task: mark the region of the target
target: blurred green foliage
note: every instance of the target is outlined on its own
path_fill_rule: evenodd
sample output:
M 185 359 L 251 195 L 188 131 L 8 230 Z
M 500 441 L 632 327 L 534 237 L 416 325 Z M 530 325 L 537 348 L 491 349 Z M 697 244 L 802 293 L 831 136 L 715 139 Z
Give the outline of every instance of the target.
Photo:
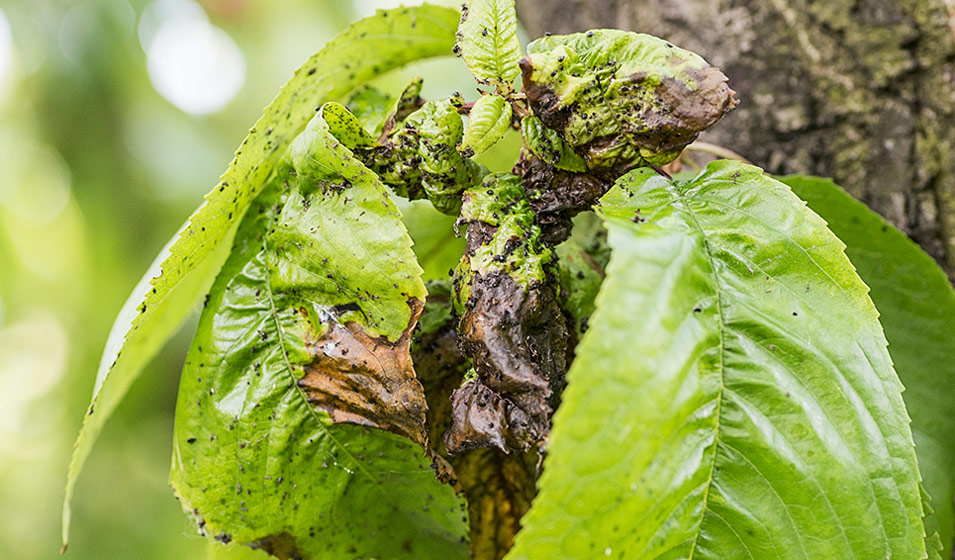
M 56 558 L 63 484 L 72 445 L 92 389 L 97 363 L 115 314 L 156 253 L 214 184 L 252 123 L 296 67 L 351 20 L 397 3 L 383 0 L 334 1 L 194 0 L 5 0 L 0 6 L 0 520 L 0 558 Z M 195 325 L 193 321 L 157 358 L 108 424 L 76 489 L 69 559 L 206 558 L 206 543 L 182 513 L 168 485 L 173 413 L 180 370 Z M 151 80 L 149 47 L 159 25 L 186 13 L 227 33 L 243 55 L 245 83 L 223 108 L 200 116 L 187 113 L 160 95 Z M 384 78 L 385 85 L 399 89 L 409 75 L 425 75 L 425 97 L 443 96 L 457 89 L 473 99 L 473 81 L 459 60 L 431 61 Z M 426 78 L 440 75 L 441 83 Z

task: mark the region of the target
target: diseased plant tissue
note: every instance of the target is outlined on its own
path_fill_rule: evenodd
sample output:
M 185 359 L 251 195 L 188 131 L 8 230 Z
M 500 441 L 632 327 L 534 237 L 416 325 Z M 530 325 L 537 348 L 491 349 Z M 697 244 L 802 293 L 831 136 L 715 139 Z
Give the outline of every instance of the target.
M 482 0 L 452 10 L 430 6 L 384 11 L 349 28 L 301 69 L 259 121 L 227 175 L 196 215 L 176 246 L 161 266 L 195 282 L 191 299 L 206 294 L 200 322 L 182 374 L 176 417 L 172 485 L 200 532 L 226 544 L 238 542 L 282 558 L 926 558 L 943 548 L 922 526 L 926 513 L 909 421 L 875 309 L 836 236 L 783 184 L 750 165 L 718 160 L 693 175 L 670 176 L 661 169 L 738 104 L 724 74 L 697 55 L 655 37 L 613 29 L 539 38 L 522 53 L 512 1 Z M 470 103 L 456 92 L 443 99 L 423 99 L 421 78 L 398 91 L 382 91 L 363 83 L 405 61 L 445 53 L 458 55 L 472 71 L 481 97 Z M 456 220 L 442 236 L 464 236 L 464 252 L 447 279 L 423 278 L 428 256 L 415 251 L 398 199 L 421 200 Z M 520 135 L 522 145 L 503 171 L 492 172 L 474 160 L 508 135 Z M 123 374 L 113 365 L 102 374 L 94 400 L 107 398 L 105 416 L 139 370 Z M 69 487 L 102 421 L 91 406 Z M 179 284 L 151 283 L 159 308 Z M 144 303 L 133 331 L 152 321 Z

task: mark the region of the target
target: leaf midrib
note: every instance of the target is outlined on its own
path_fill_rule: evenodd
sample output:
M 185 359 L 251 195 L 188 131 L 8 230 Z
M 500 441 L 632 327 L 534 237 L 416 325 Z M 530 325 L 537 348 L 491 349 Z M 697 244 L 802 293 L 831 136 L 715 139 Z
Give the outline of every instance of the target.
M 702 249 L 710 266 L 716 298 L 716 312 L 719 322 L 719 388 L 716 397 L 716 424 L 709 471 L 702 501 L 702 505 L 695 536 L 688 555 L 688 560 L 692 560 L 698 543 L 704 518 L 708 509 L 708 501 L 710 489 L 713 483 L 713 476 L 715 469 L 717 451 L 720 441 L 720 432 L 724 385 L 724 359 L 725 355 L 724 338 L 724 323 L 723 298 L 717 273 L 715 260 L 710 250 L 709 245 L 702 227 L 683 194 L 676 186 L 670 185 L 667 190 L 673 197 L 674 202 L 679 201 L 683 211 L 689 216 L 702 241 Z
M 716 450 L 721 443 L 728 448 L 733 450 L 741 457 L 752 465 L 749 459 L 738 449 L 720 440 L 721 415 L 724 389 L 724 378 L 725 374 L 724 363 L 724 305 L 722 296 L 720 275 L 717 271 L 715 258 L 712 253 L 705 231 L 683 192 L 676 185 L 669 185 L 667 189 L 674 201 L 680 203 L 680 208 L 689 217 L 703 242 L 703 250 L 710 265 L 717 298 L 717 315 L 719 319 L 720 353 L 720 384 L 718 394 L 717 424 L 713 447 L 713 457 L 704 494 L 698 530 L 690 550 L 688 560 L 693 560 L 701 532 L 702 521 L 708 511 L 714 515 L 719 515 L 709 510 L 708 505 L 709 490 L 712 486 L 716 460 Z M 702 197 L 708 203 L 713 203 L 725 209 L 729 209 L 760 223 L 790 240 L 790 236 L 751 214 L 714 200 L 710 197 Z M 795 243 L 819 270 L 848 297 L 843 286 L 834 280 L 801 244 Z M 796 531 L 796 536 L 802 550 L 802 557 L 809 558 L 800 532 Z M 839 523 L 839 529 L 848 550 L 853 552 L 843 526 Z M 767 485 L 776 493 L 775 486 L 766 478 Z M 788 516 L 788 507 L 777 492 L 777 497 L 786 508 Z M 789 287 L 777 281 L 782 287 Z M 756 472 L 761 471 L 753 465 Z M 884 525 L 881 530 L 885 536 Z M 830 510 L 835 513 L 830 503 Z M 747 546 L 747 553 L 752 555 Z M 829 497 L 823 494 L 827 501 Z M 751 263 L 759 268 L 756 263 Z

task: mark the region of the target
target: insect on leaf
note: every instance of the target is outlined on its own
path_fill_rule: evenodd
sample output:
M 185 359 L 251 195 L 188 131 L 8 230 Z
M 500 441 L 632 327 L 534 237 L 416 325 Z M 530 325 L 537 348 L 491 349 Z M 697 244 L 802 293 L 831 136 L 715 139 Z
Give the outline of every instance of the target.
M 566 35 L 553 35 L 537 39 L 528 45 L 528 57 L 520 61 L 523 85 L 530 108 L 544 126 L 557 132 L 569 146 L 585 159 L 590 170 L 612 171 L 618 175 L 638 165 L 662 165 L 672 160 L 703 131 L 737 105 L 723 73 L 696 54 L 653 36 L 609 29 Z
M 518 62 L 522 57 L 520 41 L 517 35 L 517 21 L 514 0 L 471 0 L 463 5 L 455 50 L 464 60 L 479 83 L 498 85 L 499 90 L 507 91 L 520 72 Z
M 112 328 L 99 367 L 91 403 L 76 443 L 68 474 L 63 513 L 63 542 L 67 541 L 70 518 L 70 503 L 78 474 L 104 424 L 146 364 L 175 331 L 206 292 L 226 258 L 239 221 L 263 187 L 282 154 L 314 114 L 314 106 L 330 99 L 339 98 L 374 76 L 417 59 L 446 54 L 453 44 L 457 12 L 448 8 L 426 6 L 385 11 L 354 23 L 300 67 L 253 127 L 226 172 L 204 202 L 161 253 L 129 297 Z
M 612 254 L 588 330 L 581 341 L 553 427 L 538 498 L 524 519 L 510 558 L 578 557 L 727 559 L 924 558 L 922 498 L 909 420 L 875 309 L 836 236 L 787 187 L 751 166 L 721 160 L 708 165 L 693 181 L 675 184 L 647 168 L 627 173 L 603 199 L 598 210 L 608 229 Z

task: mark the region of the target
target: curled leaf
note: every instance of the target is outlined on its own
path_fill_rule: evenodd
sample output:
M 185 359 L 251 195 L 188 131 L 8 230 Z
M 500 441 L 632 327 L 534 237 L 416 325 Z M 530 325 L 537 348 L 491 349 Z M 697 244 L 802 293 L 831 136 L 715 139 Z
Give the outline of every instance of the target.
M 491 174 L 480 187 L 467 191 L 459 223 L 467 226 L 465 254 L 455 273 L 455 306 L 460 314 L 459 341 L 463 354 L 473 360 L 476 375 L 452 394 L 452 425 L 445 437 L 445 446 L 450 453 L 472 448 L 493 447 L 505 452 L 513 450 L 524 451 L 543 441 L 550 429 L 550 415 L 563 384 L 568 339 L 567 326 L 557 300 L 557 284 L 552 251 L 542 242 L 540 228 L 534 224 L 534 216 L 523 194 L 519 178 L 505 174 Z
M 399 195 L 410 199 L 427 198 L 440 212 L 455 215 L 460 208 L 462 191 L 479 183 L 482 173 L 480 166 L 459 154 L 455 147 L 462 141 L 464 129 L 462 119 L 450 99 L 439 101 L 430 101 L 407 116 L 401 126 L 381 141 L 381 147 L 356 150 L 356 156 L 377 173 L 385 184 L 389 186 Z
M 525 118 L 521 121 L 524 144 L 537 158 L 558 169 L 578 173 L 587 172 L 586 163 L 563 139 L 556 131 L 545 127 L 539 118 L 531 116 Z
M 697 55 L 652 36 L 616 30 L 596 30 L 585 33 L 540 38 L 528 46 L 529 56 L 521 61 L 524 89 L 533 112 L 547 127 L 556 131 L 586 161 L 588 169 L 618 175 L 633 167 L 646 164 L 663 165 L 673 159 L 704 130 L 716 122 L 737 103 L 724 75 Z
M 212 289 L 184 368 L 177 407 L 172 482 L 183 505 L 203 531 L 224 542 L 240 542 L 284 558 L 367 557 L 408 558 L 466 558 L 464 503 L 437 477 L 421 446 L 428 447 L 424 391 L 413 372 L 409 340 L 423 306 L 425 291 L 410 240 L 388 190 L 330 131 L 325 116 L 339 110 L 328 104 L 293 143 L 281 173 L 244 222 L 233 251 Z
M 290 141 L 298 135 L 313 115 L 316 104 L 341 97 L 376 76 L 417 59 L 446 54 L 453 45 L 458 14 L 454 9 L 431 5 L 387 10 L 352 24 L 300 67 L 256 122 L 220 180 L 183 227 L 164 248 L 129 297 L 112 328 L 100 362 L 91 402 L 76 443 L 67 478 L 62 521 L 62 539 L 66 544 L 70 521 L 70 504 L 79 474 L 105 422 L 147 363 L 180 326 L 212 284 L 216 274 L 225 262 L 239 222 L 258 194 L 265 188 Z
M 374 147 L 378 145 L 376 141 L 365 129 L 360 120 L 343 105 L 333 102 L 329 102 L 322 106 L 321 113 L 330 133 L 347 147 L 353 150 L 360 147 Z

